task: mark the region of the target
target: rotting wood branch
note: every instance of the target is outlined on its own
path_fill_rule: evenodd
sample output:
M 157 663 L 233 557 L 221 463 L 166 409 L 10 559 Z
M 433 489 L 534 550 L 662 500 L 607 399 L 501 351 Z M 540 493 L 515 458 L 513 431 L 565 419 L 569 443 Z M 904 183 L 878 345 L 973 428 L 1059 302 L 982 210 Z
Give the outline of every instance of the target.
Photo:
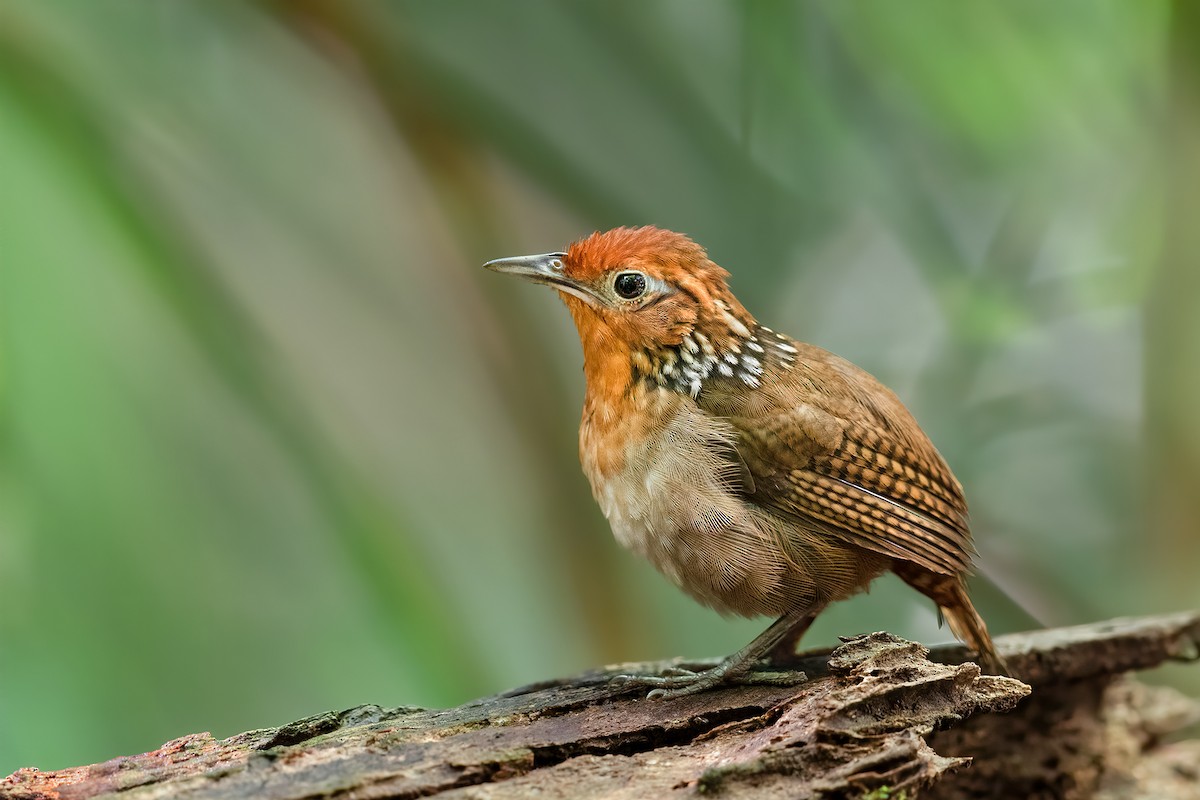
M 646 798 L 713 794 L 741 798 L 1041 798 L 1200 797 L 1200 739 L 1164 743 L 1164 737 L 1200 720 L 1200 705 L 1167 689 L 1152 689 L 1125 678 L 1127 672 L 1200 657 L 1200 611 L 1007 636 L 996 640 L 1018 679 L 981 675 L 957 647 L 928 649 L 882 632 L 854 638 L 829 653 L 807 653 L 788 666 L 806 672 L 810 680 L 793 687 L 733 687 L 664 702 L 646 701 L 641 690 L 611 684 L 612 674 L 658 671 L 681 662 L 627 665 L 527 687 L 445 710 L 364 706 L 219 740 L 205 734 L 186 736 L 149 753 L 53 773 L 24 768 L 0 783 L 0 797 L 27 800 L 46 798 L 313 798 Z

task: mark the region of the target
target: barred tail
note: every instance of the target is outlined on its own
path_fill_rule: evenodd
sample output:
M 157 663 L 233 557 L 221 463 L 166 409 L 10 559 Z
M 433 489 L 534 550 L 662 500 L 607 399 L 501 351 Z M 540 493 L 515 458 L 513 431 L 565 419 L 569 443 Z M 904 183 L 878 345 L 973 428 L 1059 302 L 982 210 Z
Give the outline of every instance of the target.
M 982 670 L 990 674 L 1009 675 L 1008 667 L 997 651 L 984 621 L 975 608 L 967 592 L 965 582 L 962 576 L 937 574 L 911 565 L 897 565 L 896 572 L 908 584 L 932 599 L 938 606 L 954 635 L 977 653 Z
M 1009 675 L 1007 664 L 997 651 L 984 621 L 974 607 L 966 591 L 963 581 L 959 578 L 956 582 L 954 604 L 939 605 L 954 635 L 978 653 L 981 666 L 988 674 Z

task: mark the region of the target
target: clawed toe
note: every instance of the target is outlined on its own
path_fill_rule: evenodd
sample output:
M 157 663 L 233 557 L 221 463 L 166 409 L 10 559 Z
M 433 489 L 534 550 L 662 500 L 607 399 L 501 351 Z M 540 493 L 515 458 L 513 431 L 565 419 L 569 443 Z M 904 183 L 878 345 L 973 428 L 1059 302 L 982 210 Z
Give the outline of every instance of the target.
M 702 692 L 725 685 L 761 685 L 786 687 L 800 684 L 807 680 L 805 673 L 797 671 L 753 671 L 733 673 L 717 668 L 699 673 L 679 668 L 671 668 L 658 675 L 619 675 L 612 678 L 612 683 L 623 688 L 651 688 L 646 699 L 655 700 L 673 699 Z
M 611 678 L 612 683 L 623 688 L 636 688 L 657 687 L 656 690 L 666 688 L 688 685 L 699 679 L 703 674 L 680 668 L 668 668 L 658 675 L 616 675 Z
M 778 672 L 765 671 L 761 672 L 750 672 L 737 679 L 736 683 L 748 685 L 794 686 L 801 684 L 808 680 L 806 673 L 799 671 L 784 671 Z
M 666 678 L 695 678 L 700 673 L 680 667 L 670 667 L 660 671 L 660 676 Z

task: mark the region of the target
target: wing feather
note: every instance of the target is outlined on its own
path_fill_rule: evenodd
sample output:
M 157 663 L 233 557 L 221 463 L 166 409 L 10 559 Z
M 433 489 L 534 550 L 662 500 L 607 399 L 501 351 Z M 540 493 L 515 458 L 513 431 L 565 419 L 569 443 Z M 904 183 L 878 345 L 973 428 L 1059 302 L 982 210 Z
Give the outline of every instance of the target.
M 970 568 L 969 538 L 964 529 L 958 529 L 932 518 L 905 504 L 862 487 L 809 469 L 798 469 L 788 475 L 790 493 L 781 497 L 775 505 L 798 516 L 818 521 L 824 529 L 858 546 L 919 564 L 935 572 L 954 574 Z
M 768 348 L 763 361 L 769 377 L 752 404 L 742 405 L 736 393 L 710 395 L 714 410 L 727 417 L 739 432 L 738 450 L 753 479 L 747 500 L 848 543 L 946 575 L 969 571 L 973 552 L 963 491 L 946 464 L 895 395 L 867 373 L 819 348 L 780 337 L 796 355 L 783 358 Z

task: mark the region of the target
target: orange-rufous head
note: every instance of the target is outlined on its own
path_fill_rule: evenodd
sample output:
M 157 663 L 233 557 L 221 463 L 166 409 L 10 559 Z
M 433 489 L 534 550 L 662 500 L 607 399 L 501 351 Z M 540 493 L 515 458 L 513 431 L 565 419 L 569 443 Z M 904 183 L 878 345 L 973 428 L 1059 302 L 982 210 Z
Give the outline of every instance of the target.
M 583 343 L 586 359 L 600 355 L 596 350 L 612 355 L 627 354 L 635 361 L 686 343 L 690 336 L 719 348 L 725 340 L 746 338 L 755 321 L 727 288 L 728 273 L 709 259 L 704 249 L 683 234 L 648 226 L 597 232 L 570 245 L 568 251 L 493 260 L 483 266 L 555 288 L 569 308 Z

